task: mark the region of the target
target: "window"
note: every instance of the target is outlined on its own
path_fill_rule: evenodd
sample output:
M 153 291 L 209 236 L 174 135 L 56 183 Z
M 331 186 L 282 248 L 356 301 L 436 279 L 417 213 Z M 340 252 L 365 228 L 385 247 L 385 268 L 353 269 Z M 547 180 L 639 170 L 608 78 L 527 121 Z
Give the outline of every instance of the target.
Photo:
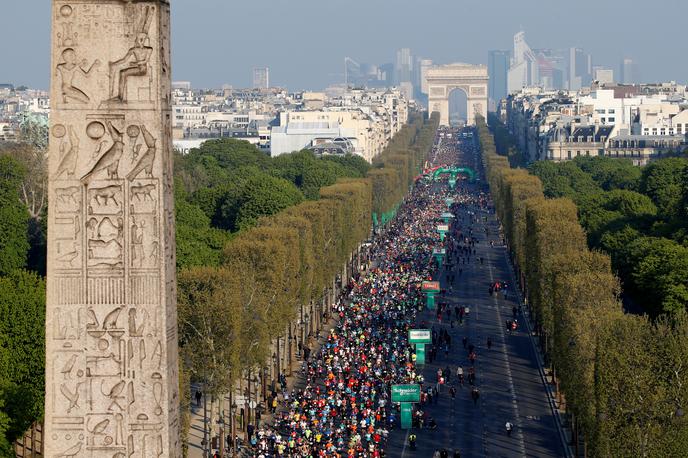
M 598 149 L 598 156 L 603 156 L 604 154 L 604 149 Z
M 606 112 L 609 114 L 613 114 L 615 113 L 615 109 L 610 109 Z
M 613 123 L 615 122 L 615 117 L 609 117 L 608 120 L 608 122 Z
M 568 153 L 568 159 L 572 159 L 572 151 L 569 150 Z

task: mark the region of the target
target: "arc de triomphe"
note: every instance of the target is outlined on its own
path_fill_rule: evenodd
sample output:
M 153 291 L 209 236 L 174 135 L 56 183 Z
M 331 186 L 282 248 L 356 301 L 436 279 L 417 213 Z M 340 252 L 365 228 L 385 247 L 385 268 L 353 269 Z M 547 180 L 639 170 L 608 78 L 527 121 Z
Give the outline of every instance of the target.
M 467 96 L 467 125 L 474 125 L 476 114 L 480 114 L 487 120 L 488 98 L 488 71 L 486 66 L 460 63 L 446 65 L 435 66 L 428 69 L 425 77 L 428 90 L 428 107 L 430 113 L 439 112 L 440 116 L 440 125 L 449 126 L 449 95 L 455 89 L 461 89 Z

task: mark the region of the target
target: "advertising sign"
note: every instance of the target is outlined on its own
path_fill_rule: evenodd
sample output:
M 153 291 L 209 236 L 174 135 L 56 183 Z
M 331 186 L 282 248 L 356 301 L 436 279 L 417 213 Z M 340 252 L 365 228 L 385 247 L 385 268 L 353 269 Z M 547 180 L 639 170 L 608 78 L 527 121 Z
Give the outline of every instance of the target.
M 412 404 L 408 403 L 401 403 L 401 423 L 400 427 L 403 429 L 410 429 L 412 426 L 412 410 L 413 412 Z
M 436 293 L 440 291 L 440 283 L 437 281 L 424 281 L 421 288 L 422 292 L 427 293 Z
M 437 231 L 440 232 L 448 232 L 449 230 L 449 226 L 446 224 L 439 224 L 441 225 L 437 225 Z
M 412 329 L 408 331 L 408 340 L 410 344 L 428 344 L 432 343 L 432 337 L 431 330 L 427 329 Z
M 420 385 L 416 384 L 409 384 L 405 385 L 392 385 L 391 390 L 392 402 L 402 402 L 400 403 L 409 402 L 420 402 Z

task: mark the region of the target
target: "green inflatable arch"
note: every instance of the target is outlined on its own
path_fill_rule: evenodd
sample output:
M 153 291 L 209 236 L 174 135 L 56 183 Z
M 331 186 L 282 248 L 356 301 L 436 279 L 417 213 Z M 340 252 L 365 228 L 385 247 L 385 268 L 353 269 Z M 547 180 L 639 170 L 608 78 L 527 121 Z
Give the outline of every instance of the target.
M 468 176 L 472 183 L 475 179 L 476 174 L 473 170 L 469 168 L 457 167 L 441 167 L 434 171 L 432 175 L 432 179 L 436 181 L 440 179 L 441 176 L 446 174 L 450 175 L 450 182 L 456 182 L 457 175 L 462 174 Z

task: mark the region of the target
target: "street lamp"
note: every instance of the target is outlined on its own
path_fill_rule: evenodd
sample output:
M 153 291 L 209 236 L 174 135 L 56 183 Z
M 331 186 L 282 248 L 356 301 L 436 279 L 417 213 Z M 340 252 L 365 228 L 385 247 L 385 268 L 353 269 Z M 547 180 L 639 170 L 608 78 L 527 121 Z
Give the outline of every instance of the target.
M 224 408 L 218 419 L 217 423 L 219 426 L 219 438 L 218 442 L 220 457 L 224 458 L 225 454 L 224 447 L 225 442 L 224 429 L 225 422 L 224 419 Z
M 236 403 L 233 401 L 230 407 L 231 419 L 231 438 L 232 454 L 232 458 L 237 458 L 237 452 L 236 433 L 235 424 L 236 412 L 238 407 Z

